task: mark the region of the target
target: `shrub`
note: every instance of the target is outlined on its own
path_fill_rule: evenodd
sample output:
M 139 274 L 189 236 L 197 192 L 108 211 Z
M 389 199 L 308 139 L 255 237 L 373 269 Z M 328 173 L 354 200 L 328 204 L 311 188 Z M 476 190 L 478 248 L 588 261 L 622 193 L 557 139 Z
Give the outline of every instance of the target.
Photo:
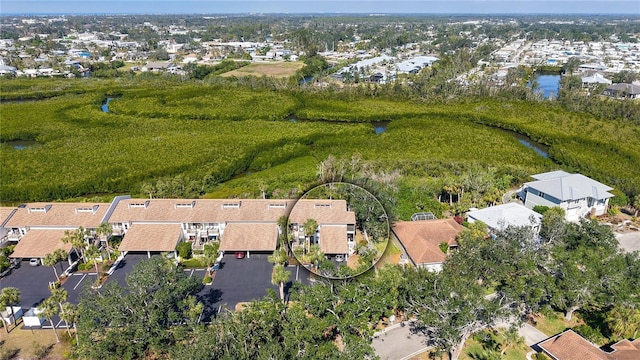
M 0 359 L 12 359 L 16 357 L 19 352 L 19 348 L 7 347 L 3 347 L 0 351 Z
M 211 283 L 212 279 L 212 277 L 208 275 L 206 275 L 203 279 L 203 283 L 206 284 Z
M 46 358 L 49 352 L 50 348 L 51 347 L 36 342 L 34 341 L 32 346 L 33 350 L 33 353 L 36 359 L 42 359 Z
M 184 259 L 188 259 L 191 258 L 192 252 L 192 244 L 188 242 L 182 242 L 178 244 L 176 249 L 177 249 L 179 256 Z
M 607 338 L 597 329 L 593 328 L 585 323 L 581 325 L 573 328 L 574 331 L 588 340 L 595 344 L 599 344 L 599 345 L 603 344 L 607 342 Z
M 544 215 L 550 208 L 547 206 L 539 205 L 535 205 L 532 210 L 542 215 Z
M 447 254 L 449 249 L 449 244 L 446 242 L 441 242 L 439 245 L 440 250 L 444 253 Z

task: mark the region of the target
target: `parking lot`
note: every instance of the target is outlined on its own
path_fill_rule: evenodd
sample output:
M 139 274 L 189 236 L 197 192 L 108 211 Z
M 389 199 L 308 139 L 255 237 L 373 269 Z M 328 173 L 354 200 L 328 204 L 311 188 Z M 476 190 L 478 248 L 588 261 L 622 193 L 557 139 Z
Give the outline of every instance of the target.
M 118 265 L 115 271 L 108 278 L 104 285 L 116 281 L 120 286 L 125 287 L 127 286 L 126 281 L 126 277 L 129 272 L 140 262 L 148 259 L 147 254 L 128 253 Z
M 50 296 L 50 291 L 48 286 L 50 282 L 55 282 L 56 278 L 54 272 L 51 267 L 43 266 L 30 266 L 28 260 L 22 261 L 19 267 L 15 269 L 6 277 L 0 279 L 0 288 L 11 287 L 19 288 L 21 295 L 21 306 L 24 308 L 30 308 L 40 303 L 41 301 Z M 59 274 L 61 273 L 59 264 L 57 269 Z
M 224 308 L 233 311 L 238 303 L 260 299 L 266 295 L 268 287 L 279 293 L 278 287 L 271 283 L 271 277 L 273 265 L 267 261 L 268 254 L 253 254 L 243 259 L 235 259 L 233 253 L 223 256 L 221 268 L 216 273 L 212 285 L 203 287 L 198 296 L 205 306 L 202 321 L 208 321 Z M 287 267 L 291 274 L 291 281 L 284 286 L 288 290 L 294 280 L 309 284 L 309 275 L 307 270 L 302 267 Z M 204 270 L 201 275 L 197 272 L 192 275 L 204 277 Z
M 204 286 L 196 296 L 205 306 L 201 321 L 209 322 L 220 311 L 227 309 L 233 311 L 238 303 L 260 299 L 266 295 L 268 287 L 279 293 L 278 287 L 270 283 L 273 265 L 267 261 L 268 254 L 253 254 L 243 259 L 235 259 L 233 254 L 223 256 L 221 268 L 216 272 L 212 285 Z M 24 261 L 9 275 L 0 279 L 0 288 L 9 287 L 15 287 L 21 290 L 21 305 L 25 310 L 36 305 L 51 295 L 48 285 L 56 280 L 53 270 L 49 267 L 40 265 L 36 267 L 29 265 L 28 261 Z M 96 272 L 74 272 L 64 282 L 62 286 L 68 293 L 67 301 L 78 304 L 85 288 L 91 285 L 96 279 Z M 126 288 L 126 276 L 140 262 L 148 259 L 146 254 L 130 254 L 126 255 L 112 275 L 107 280 L 105 284 L 115 282 Z M 286 293 L 295 280 L 306 284 L 310 284 L 310 275 L 308 270 L 301 266 L 290 266 L 286 268 L 291 274 L 291 279 L 285 286 Z M 190 277 L 196 277 L 201 281 L 206 274 L 206 269 L 186 269 L 185 274 Z M 61 326 L 65 325 L 56 316 L 53 320 Z M 49 322 L 44 322 L 43 328 L 51 327 Z M 60 263 L 56 267 L 60 275 Z

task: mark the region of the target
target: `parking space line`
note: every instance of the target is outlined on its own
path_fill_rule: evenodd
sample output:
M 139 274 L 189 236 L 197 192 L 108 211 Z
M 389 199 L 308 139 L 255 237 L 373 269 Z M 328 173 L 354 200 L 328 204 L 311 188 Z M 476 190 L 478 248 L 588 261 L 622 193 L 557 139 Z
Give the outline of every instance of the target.
M 296 266 L 296 281 L 299 281 L 299 266 Z
M 84 274 L 82 278 L 76 285 L 73 289 L 74 290 L 76 290 L 79 285 L 81 284 L 84 279 L 88 274 Z

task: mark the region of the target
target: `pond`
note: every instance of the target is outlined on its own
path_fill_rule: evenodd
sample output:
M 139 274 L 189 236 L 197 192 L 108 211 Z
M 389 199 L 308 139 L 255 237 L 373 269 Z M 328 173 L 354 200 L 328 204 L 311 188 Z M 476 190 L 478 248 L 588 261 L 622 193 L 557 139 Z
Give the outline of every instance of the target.
M 544 99 L 557 98 L 559 89 L 561 75 L 549 75 L 537 74 L 535 77 L 535 81 L 538 85 L 535 90 L 537 92 L 542 92 Z
M 378 135 L 383 133 L 386 132 L 389 121 L 379 121 L 377 122 L 373 122 L 372 124 L 374 127 L 375 134 Z
M 35 140 L 10 140 L 12 141 L 8 141 L 1 143 L 3 144 L 12 147 L 17 150 L 25 150 L 25 149 L 37 147 L 41 145 L 42 144 Z
M 109 97 L 108 96 L 104 102 L 103 102 L 101 106 L 101 110 L 106 113 L 110 112 L 109 111 L 108 105 L 111 100 L 113 100 L 113 98 Z

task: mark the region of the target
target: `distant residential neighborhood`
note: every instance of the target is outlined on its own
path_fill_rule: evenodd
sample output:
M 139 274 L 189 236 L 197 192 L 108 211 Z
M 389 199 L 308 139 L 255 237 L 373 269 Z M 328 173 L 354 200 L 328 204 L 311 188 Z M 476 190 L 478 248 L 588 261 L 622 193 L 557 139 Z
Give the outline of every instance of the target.
M 220 27 L 224 20 L 205 16 L 190 19 L 189 24 L 182 21 L 171 23 L 160 17 L 144 17 L 140 22 L 124 17 L 104 18 L 91 26 L 78 26 L 79 18 L 66 16 L 6 17 L 3 22 L 3 34 L 13 36 L 0 39 L 0 74 L 21 77 L 51 76 L 56 77 L 106 76 L 100 63 L 117 65 L 121 72 L 158 72 L 186 76 L 196 65 L 213 66 L 226 59 L 247 60 L 255 63 L 274 62 L 296 62 L 316 52 L 330 64 L 329 78 L 344 83 L 363 82 L 386 83 L 404 80 L 407 75 L 415 75 L 425 68 L 433 66 L 452 45 L 443 40 L 443 32 L 439 24 L 415 24 L 406 20 L 399 22 L 393 30 L 398 38 L 396 43 L 379 44 L 382 38 L 371 37 L 377 22 L 336 22 L 337 32 L 319 48 L 306 48 L 310 36 L 303 31 L 296 31 L 294 25 L 306 26 L 315 19 L 285 19 L 291 23 L 274 33 L 275 26 L 267 22 L 266 27 L 253 33 L 238 30 L 245 35 L 233 34 L 233 30 Z M 571 69 L 563 74 L 581 76 L 585 86 L 615 83 L 603 93 L 614 98 L 638 98 L 638 77 L 618 74 L 640 74 L 640 45 L 634 32 L 614 32 L 601 39 L 576 39 L 545 37 L 540 29 L 546 26 L 573 28 L 595 26 L 590 19 L 550 22 L 546 20 L 508 19 L 470 19 L 463 21 L 450 20 L 441 24 L 459 30 L 457 41 L 484 51 L 472 70 L 455 75 L 455 81 L 466 86 L 479 82 L 487 82 L 496 86 L 509 86 L 513 79 L 507 74 L 517 67 Z M 505 38 L 504 32 L 526 27 L 535 28 L 539 33 L 533 38 L 523 30 Z M 613 19 L 603 26 L 613 28 L 625 23 Z M 420 28 L 415 34 L 410 31 L 412 27 Z

